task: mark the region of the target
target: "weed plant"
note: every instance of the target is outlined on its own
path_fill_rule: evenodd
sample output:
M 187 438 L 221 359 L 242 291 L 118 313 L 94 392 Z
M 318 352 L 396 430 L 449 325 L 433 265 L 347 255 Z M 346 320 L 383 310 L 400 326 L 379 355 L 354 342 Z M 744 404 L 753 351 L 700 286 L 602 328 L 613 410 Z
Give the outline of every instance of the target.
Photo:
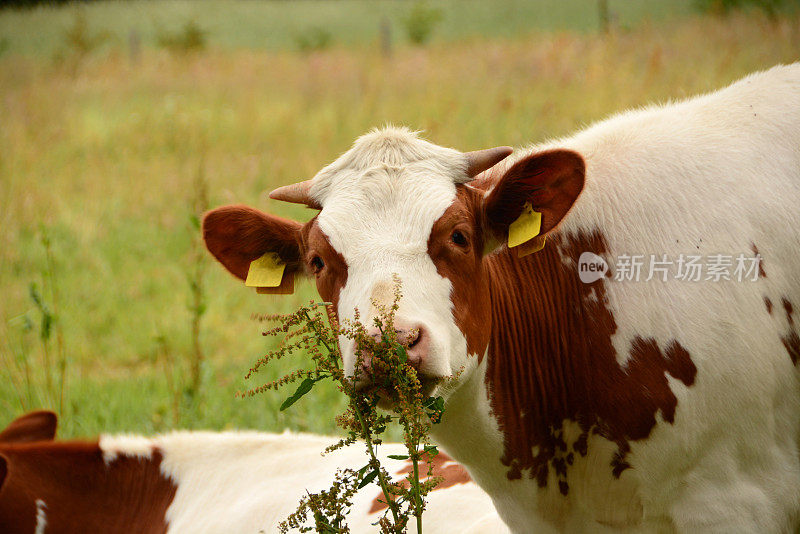
M 308 393 L 322 380 L 332 380 L 349 401 L 346 411 L 335 418 L 338 426 L 345 430 L 347 436 L 325 450 L 330 452 L 359 441 L 364 443 L 368 460 L 364 466 L 340 469 L 328 490 L 303 496 L 297 509 L 281 525 L 281 532 L 297 529 L 302 532 L 339 533 L 350 532 L 345 521 L 354 495 L 369 484 L 378 484 L 388 509 L 376 524 L 382 534 L 404 533 L 411 516 L 416 517 L 417 532 L 422 533 L 422 518 L 426 495 L 440 482 L 432 473 L 433 459 L 439 452 L 427 437 L 432 424 L 440 422 L 444 409 L 443 398 L 424 395 L 417 371 L 410 363 L 407 351 L 407 339 L 400 339 L 393 326 L 401 295 L 399 279 L 395 278 L 394 302 L 388 307 L 373 303 L 379 313 L 373 321 L 381 335 L 372 335 L 356 313 L 354 320 L 340 326 L 330 304 L 309 304 L 290 314 L 257 316 L 258 320 L 278 324 L 263 334 L 267 336 L 284 336 L 278 348 L 258 360 L 245 377 L 250 378 L 269 362 L 300 353 L 308 353 L 311 358 L 311 369 L 297 369 L 276 380 L 249 390 L 239 395 L 252 396 L 299 381 L 293 394 L 282 403 L 281 410 L 286 410 Z M 412 467 L 405 480 L 394 480 L 378 459 L 377 451 L 382 441 L 381 436 L 392 421 L 398 422 L 402 429 L 408 455 L 389 455 L 392 459 L 409 461 Z M 345 376 L 339 344 L 339 336 L 354 340 L 357 359 L 353 376 Z M 427 464 L 427 480 L 420 482 L 420 464 Z M 378 412 L 378 404 L 389 409 L 389 413 Z M 365 358 L 371 359 L 368 366 L 363 365 Z
M 9 320 L 9 326 L 19 328 L 15 341 L 10 334 L 6 341 L 9 358 L 0 358 L 2 365 L 15 392 L 20 408 L 25 411 L 41 405 L 58 411 L 63 418 L 66 414 L 68 391 L 67 377 L 68 357 L 61 320 L 59 292 L 50 231 L 44 226 L 40 226 L 40 241 L 44 250 L 45 262 L 41 275 L 42 287 L 34 281 L 28 285 L 28 295 L 38 317 L 38 326 L 30 316 L 35 314 L 33 309 Z M 27 339 L 31 333 L 38 333 L 40 360 L 36 360 Z

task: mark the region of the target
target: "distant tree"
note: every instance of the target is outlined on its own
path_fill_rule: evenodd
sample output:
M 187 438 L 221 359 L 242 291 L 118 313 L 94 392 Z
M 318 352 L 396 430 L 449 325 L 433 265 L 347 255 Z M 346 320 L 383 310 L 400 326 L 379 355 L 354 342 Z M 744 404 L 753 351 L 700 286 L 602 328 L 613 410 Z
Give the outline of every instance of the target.
M 609 11 L 608 0 L 598 0 L 598 16 L 600 25 L 600 29 L 602 33 L 609 33 L 610 27 L 610 18 Z
M 320 51 L 329 48 L 332 43 L 333 37 L 330 31 L 322 27 L 314 26 L 306 29 L 304 32 L 296 33 L 294 38 L 297 49 L 304 52 Z
M 177 30 L 172 32 L 159 28 L 157 32 L 157 41 L 159 45 L 176 53 L 187 53 L 201 51 L 207 46 L 207 31 L 201 27 L 195 20 L 187 20 L 182 27 Z
M 413 43 L 419 45 L 425 44 L 429 40 L 436 25 L 440 22 L 443 17 L 442 11 L 440 9 L 427 6 L 423 1 L 418 1 L 412 6 L 411 10 L 403 22 L 409 39 Z
M 84 58 L 107 42 L 110 38 L 110 34 L 106 31 L 102 31 L 96 32 L 90 31 L 86 15 L 83 9 L 78 9 L 74 14 L 73 22 L 63 37 L 65 48 L 78 59 Z

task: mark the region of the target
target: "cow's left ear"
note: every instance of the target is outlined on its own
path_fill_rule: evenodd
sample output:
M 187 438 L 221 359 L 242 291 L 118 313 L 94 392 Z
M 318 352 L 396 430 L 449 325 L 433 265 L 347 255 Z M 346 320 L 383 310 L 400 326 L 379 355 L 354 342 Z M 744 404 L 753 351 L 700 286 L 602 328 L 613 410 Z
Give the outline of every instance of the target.
M 507 243 L 510 225 L 520 218 L 527 203 L 535 211 L 541 214 L 541 222 L 538 234 L 534 236 L 528 236 L 528 243 L 523 243 L 522 248 L 529 246 L 530 242 L 541 239 L 558 225 L 574 203 L 583 188 L 585 173 L 585 166 L 583 158 L 575 152 L 567 150 L 552 150 L 527 156 L 513 164 L 497 182 L 484 201 L 484 210 L 489 229 L 494 236 L 503 243 Z
M 56 434 L 57 426 L 57 417 L 55 413 L 45 410 L 41 410 L 28 413 L 19 417 L 10 423 L 4 430 L 0 431 L 0 443 L 23 443 L 41 441 L 49 441 L 53 440 Z

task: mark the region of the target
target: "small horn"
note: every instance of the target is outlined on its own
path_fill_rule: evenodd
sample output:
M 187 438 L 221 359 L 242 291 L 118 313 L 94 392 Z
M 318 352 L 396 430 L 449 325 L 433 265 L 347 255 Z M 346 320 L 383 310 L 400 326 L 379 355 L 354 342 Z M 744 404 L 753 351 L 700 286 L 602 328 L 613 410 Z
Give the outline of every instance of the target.
M 321 205 L 310 197 L 311 179 L 301 182 L 280 187 L 272 191 L 269 195 L 271 199 L 293 203 L 303 204 L 315 209 L 321 209 Z
M 513 151 L 512 147 L 503 146 L 465 153 L 467 160 L 467 175 L 471 178 L 490 168 L 510 155 Z

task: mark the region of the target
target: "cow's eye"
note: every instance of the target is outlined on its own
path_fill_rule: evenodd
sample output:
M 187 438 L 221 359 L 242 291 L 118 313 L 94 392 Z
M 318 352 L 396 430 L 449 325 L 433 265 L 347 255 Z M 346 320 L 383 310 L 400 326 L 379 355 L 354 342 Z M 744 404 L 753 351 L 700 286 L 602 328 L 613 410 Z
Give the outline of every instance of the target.
M 451 240 L 454 244 L 458 246 L 463 247 L 467 245 L 467 240 L 465 236 L 461 231 L 455 230 L 451 236 Z
M 310 263 L 314 272 L 317 273 L 321 271 L 324 268 L 325 264 L 321 257 L 317 256 L 315 256 L 312 258 Z

